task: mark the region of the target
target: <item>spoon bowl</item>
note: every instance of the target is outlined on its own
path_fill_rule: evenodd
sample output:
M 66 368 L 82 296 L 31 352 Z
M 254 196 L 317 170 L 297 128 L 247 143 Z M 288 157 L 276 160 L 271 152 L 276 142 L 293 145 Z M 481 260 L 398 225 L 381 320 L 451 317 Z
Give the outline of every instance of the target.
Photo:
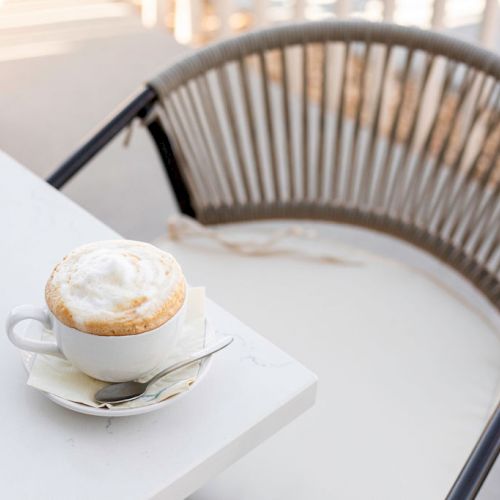
M 95 400 L 100 403 L 119 403 L 133 400 L 139 398 L 146 390 L 149 384 L 132 381 L 119 383 L 109 385 L 99 391 L 95 395 Z

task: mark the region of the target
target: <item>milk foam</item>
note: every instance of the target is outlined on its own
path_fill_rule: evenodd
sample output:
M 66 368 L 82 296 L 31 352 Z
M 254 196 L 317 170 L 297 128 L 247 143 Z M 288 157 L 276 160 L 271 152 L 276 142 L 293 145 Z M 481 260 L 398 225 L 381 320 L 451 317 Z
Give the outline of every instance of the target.
M 153 317 L 167 303 L 172 292 L 184 278 L 180 267 L 173 256 L 149 244 L 126 240 L 112 240 L 88 244 L 74 250 L 58 265 L 51 278 L 51 285 L 58 289 L 61 300 L 71 314 L 76 326 L 82 328 L 89 322 L 108 322 L 113 323 L 131 320 L 138 317 Z

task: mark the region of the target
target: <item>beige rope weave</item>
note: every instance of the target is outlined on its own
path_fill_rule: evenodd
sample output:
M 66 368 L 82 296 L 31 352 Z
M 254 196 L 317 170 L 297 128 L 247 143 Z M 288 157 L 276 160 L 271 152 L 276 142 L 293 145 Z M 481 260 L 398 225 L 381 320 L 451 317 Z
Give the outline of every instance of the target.
M 439 34 L 385 24 L 334 21 L 281 26 L 244 35 L 204 49 L 164 71 L 150 82 L 161 98 L 162 106 L 157 110 L 170 137 L 198 219 L 203 224 L 277 218 L 316 219 L 360 225 L 392 234 L 426 249 L 465 275 L 500 309 L 500 81 L 500 58 L 485 50 Z

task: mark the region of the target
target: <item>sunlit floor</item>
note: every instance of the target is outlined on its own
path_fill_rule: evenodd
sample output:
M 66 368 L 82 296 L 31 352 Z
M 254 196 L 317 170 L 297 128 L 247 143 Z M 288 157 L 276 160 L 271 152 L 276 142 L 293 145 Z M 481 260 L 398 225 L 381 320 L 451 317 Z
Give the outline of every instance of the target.
M 106 17 L 92 18 L 84 6 L 95 2 L 80 2 L 49 0 L 51 5 L 64 5 L 53 9 L 60 13 L 71 3 L 79 5 L 81 18 L 59 22 L 47 15 L 47 24 L 34 25 L 40 20 L 28 13 L 20 13 L 15 27 L 16 17 L 12 14 L 9 21 L 0 17 L 0 63 L 0 148 L 44 178 L 79 145 L 84 138 L 148 78 L 187 52 L 187 48 L 179 46 L 164 30 L 143 28 L 138 14 L 125 3 L 99 2 L 104 7 L 95 15 L 110 14 Z M 137 126 L 129 148 L 125 151 L 120 137 L 73 182 L 64 189 L 69 196 L 125 235 L 145 239 L 157 236 L 164 228 L 165 214 L 174 209 L 163 175 L 148 136 Z M 32 22 L 31 29 L 21 24 L 22 19 Z M 117 199 L 122 207 L 115 211 Z

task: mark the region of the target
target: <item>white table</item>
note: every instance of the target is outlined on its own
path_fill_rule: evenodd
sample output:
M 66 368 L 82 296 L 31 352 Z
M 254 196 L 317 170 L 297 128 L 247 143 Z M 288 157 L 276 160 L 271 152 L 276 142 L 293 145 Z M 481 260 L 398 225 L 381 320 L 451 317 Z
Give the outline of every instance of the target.
M 35 390 L 26 386 L 26 376 L 19 354 L 5 335 L 1 336 L 0 369 L 4 398 L 0 407 L 0 490 L 2 498 L 72 499 L 83 498 L 184 498 L 314 404 L 316 385 L 315 375 L 215 304 L 209 301 L 209 314 L 218 330 L 235 336 L 236 342 L 216 358 L 205 380 L 186 397 L 164 410 L 141 416 L 119 419 L 106 419 L 81 415 L 59 407 Z M 0 152 L 0 222 L 1 234 L 0 257 L 0 315 L 3 319 L 11 308 L 22 303 L 42 304 L 45 280 L 54 264 L 73 247 L 93 240 L 116 238 L 117 234 L 5 155 Z

